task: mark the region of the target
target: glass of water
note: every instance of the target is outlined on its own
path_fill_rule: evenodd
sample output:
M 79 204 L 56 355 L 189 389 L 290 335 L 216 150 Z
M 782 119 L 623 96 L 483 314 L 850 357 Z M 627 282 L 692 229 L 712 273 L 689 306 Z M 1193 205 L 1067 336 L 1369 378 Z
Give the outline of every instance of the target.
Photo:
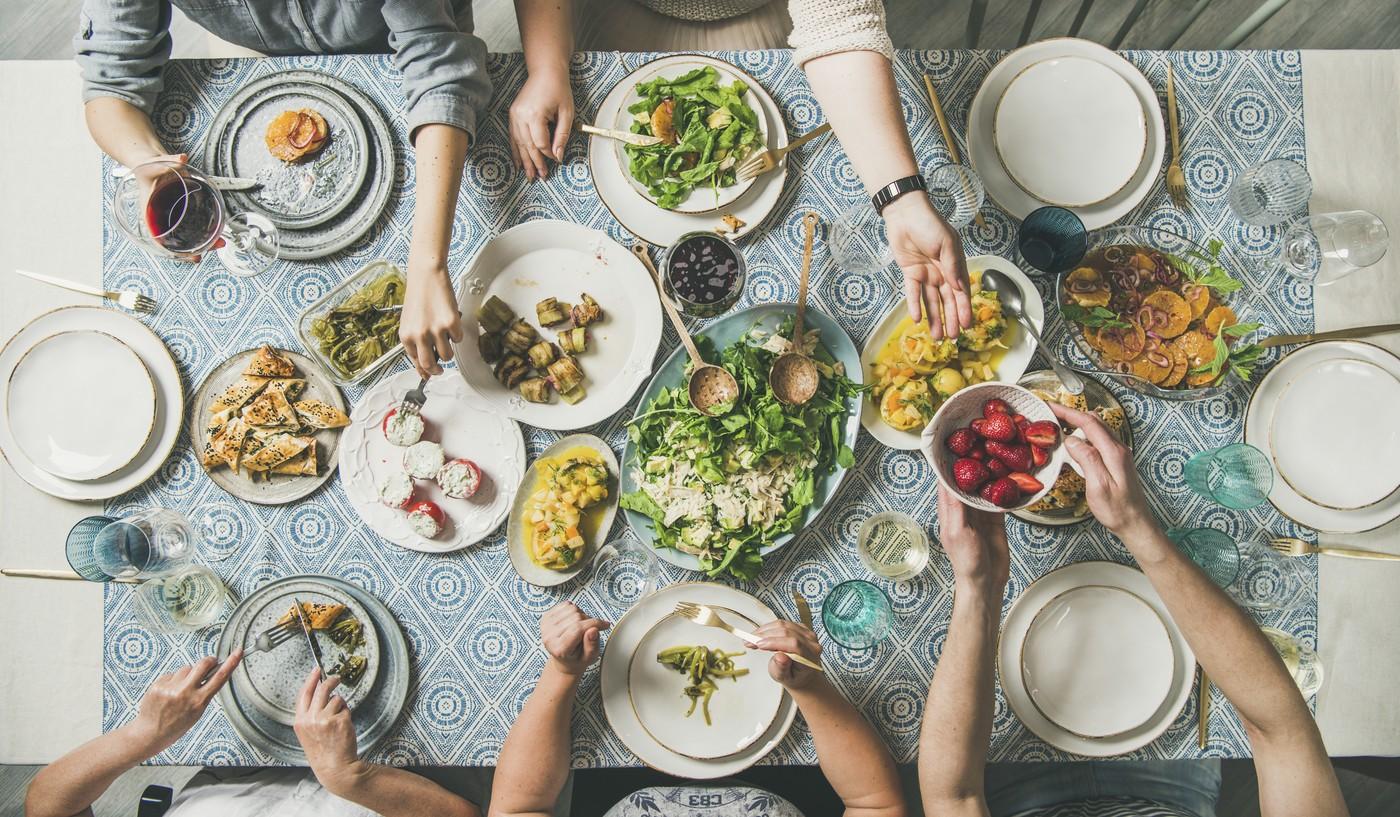
M 866 519 L 858 532 L 857 553 L 863 564 L 875 574 L 894 581 L 906 581 L 920 574 L 928 564 L 930 553 L 929 538 L 921 526 L 911 516 L 893 511 L 882 511 Z
M 220 620 L 230 606 L 230 595 L 225 585 L 209 568 L 196 564 L 188 564 L 171 573 L 144 581 L 134 590 L 133 605 L 137 620 L 154 631 L 170 634 L 195 632 Z
M 1248 168 L 1237 177 L 1227 192 L 1227 200 L 1236 217 L 1249 224 L 1260 226 L 1277 225 L 1302 215 L 1305 211 L 1312 192 L 1312 183 L 1308 172 L 1301 164 L 1289 159 L 1279 158 Z
M 959 230 L 971 222 L 984 203 L 985 193 L 983 182 L 975 171 L 967 165 L 952 163 L 940 166 L 927 177 L 928 194 L 934 207 L 954 230 Z
M 868 201 L 862 201 L 839 215 L 832 224 L 829 235 L 829 248 L 833 261 L 841 268 L 850 272 L 868 275 L 878 272 L 893 263 L 893 256 L 883 219 Z
M 628 537 L 624 537 L 607 543 L 596 553 L 588 582 L 607 609 L 607 613 L 614 622 L 638 601 L 658 589 L 661 582 L 661 567 L 653 548 Z
M 160 508 L 148 508 L 111 522 L 95 533 L 92 546 L 94 560 L 101 571 L 112 578 L 151 578 L 171 573 L 189 564 L 199 540 L 199 535 L 187 518 L 177 512 Z
M 1240 567 L 1240 553 L 1233 538 L 1221 531 L 1211 528 L 1198 528 L 1192 529 L 1174 528 L 1167 531 L 1167 535 L 1183 553 L 1202 569 L 1214 583 L 1223 588 L 1228 588 L 1238 576 Z
M 893 625 L 893 610 L 889 599 L 878 586 L 863 580 L 850 580 L 835 586 L 821 603 L 821 616 L 825 630 L 837 643 L 849 649 L 859 650 L 871 648 L 889 635 Z
M 1313 649 L 1289 634 L 1272 627 L 1262 627 L 1261 630 L 1274 646 L 1299 688 L 1305 699 L 1315 695 L 1320 689 L 1324 680 L 1324 671 L 1319 657 Z
M 1287 226 L 1282 239 L 1279 260 L 1285 271 L 1307 281 L 1316 281 L 1326 269 L 1326 283 L 1379 262 L 1388 250 L 1388 229 L 1379 217 L 1367 211 L 1356 210 L 1316 215 L 1300 219 Z
M 1257 507 L 1266 501 L 1274 479 L 1273 469 L 1267 456 L 1257 448 L 1244 443 L 1237 443 L 1197 453 L 1184 465 L 1184 477 L 1189 487 L 1197 494 L 1232 509 L 1241 510 Z

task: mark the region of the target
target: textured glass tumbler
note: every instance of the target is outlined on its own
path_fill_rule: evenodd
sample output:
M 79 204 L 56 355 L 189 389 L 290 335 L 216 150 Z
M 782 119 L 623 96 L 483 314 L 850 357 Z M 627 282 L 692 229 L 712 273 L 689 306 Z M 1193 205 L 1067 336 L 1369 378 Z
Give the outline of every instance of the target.
M 652 547 L 628 538 L 622 538 L 606 543 L 594 557 L 592 573 L 588 580 L 589 586 L 607 609 L 606 614 L 616 621 L 638 601 L 658 589 L 661 579 L 660 565 Z
M 946 164 L 936 169 L 927 177 L 928 193 L 934 207 L 954 230 L 959 230 L 971 222 L 984 203 L 985 192 L 982 180 L 971 167 L 960 164 Z
M 822 602 L 821 616 L 825 630 L 837 643 L 847 648 L 858 650 L 873 647 L 889 635 L 893 624 L 893 612 L 889 599 L 878 586 L 863 580 L 849 580 L 834 587 Z
M 1174 528 L 1167 531 L 1167 535 L 1188 558 L 1203 570 L 1214 583 L 1223 588 L 1227 588 L 1235 581 L 1240 569 L 1240 557 L 1239 550 L 1233 538 L 1221 531 L 1211 528 Z
M 1389 236 L 1387 227 L 1379 217 L 1367 211 L 1356 210 L 1310 216 L 1294 222 L 1287 227 L 1282 238 L 1279 260 L 1285 272 L 1310 282 L 1328 283 L 1381 260 L 1387 252 Z
M 221 619 L 230 606 L 230 593 L 216 574 L 204 565 L 189 564 L 170 574 L 147 580 L 137 587 L 132 604 L 138 620 L 154 631 L 170 634 L 195 632 L 208 626 Z
M 1264 543 L 1251 541 L 1237 543 L 1240 563 L 1237 578 L 1226 590 L 1243 606 L 1263 612 L 1294 610 L 1303 605 L 1313 594 L 1300 565 L 1304 560 L 1283 556 Z
M 158 508 L 147 508 L 112 522 L 97 532 L 93 542 L 94 558 L 101 571 L 114 578 L 149 578 L 168 574 L 189 564 L 200 539 L 198 533 L 187 518 L 174 511 Z
M 1243 442 L 1201 452 L 1190 458 L 1184 466 L 1184 477 L 1189 487 L 1197 494 L 1232 509 L 1241 510 L 1257 507 L 1266 501 L 1274 479 L 1273 470 L 1268 457 L 1256 448 Z
M 1295 161 L 1279 158 L 1250 167 L 1237 177 L 1227 192 L 1227 200 L 1236 217 L 1250 225 L 1269 226 L 1280 224 L 1304 214 L 1312 192 L 1312 182 L 1307 170 Z
M 1058 207 L 1042 207 L 1028 214 L 1021 224 L 1017 237 L 1017 246 L 1021 256 L 1031 267 L 1043 273 L 1056 274 L 1067 271 L 1077 265 L 1084 257 L 1088 248 L 1088 235 L 1083 223 L 1072 211 Z
M 1313 697 L 1320 689 L 1324 680 L 1324 671 L 1319 656 L 1313 649 L 1289 634 L 1271 627 L 1260 628 L 1274 646 L 1299 688 L 1304 698 Z
M 78 521 L 70 530 L 65 542 L 65 553 L 71 568 L 83 578 L 89 581 L 105 582 L 111 579 L 98 562 L 94 550 L 94 544 L 99 533 L 114 521 L 113 517 L 99 516 L 86 517 Z
M 866 275 L 876 273 L 894 262 L 883 219 L 868 201 L 863 201 L 840 214 L 832 224 L 829 234 L 829 249 L 833 261 L 841 268 L 850 272 Z

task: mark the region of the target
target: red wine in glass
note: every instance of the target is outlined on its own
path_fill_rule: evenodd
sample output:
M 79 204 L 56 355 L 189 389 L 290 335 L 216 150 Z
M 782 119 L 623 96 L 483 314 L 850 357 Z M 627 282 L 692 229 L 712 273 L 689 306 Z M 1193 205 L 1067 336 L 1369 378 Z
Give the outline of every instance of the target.
M 170 252 L 180 254 L 201 252 L 208 248 L 220 232 L 222 224 L 222 205 L 217 191 L 204 181 L 178 172 L 165 172 L 156 179 L 147 202 L 146 223 L 152 239 Z

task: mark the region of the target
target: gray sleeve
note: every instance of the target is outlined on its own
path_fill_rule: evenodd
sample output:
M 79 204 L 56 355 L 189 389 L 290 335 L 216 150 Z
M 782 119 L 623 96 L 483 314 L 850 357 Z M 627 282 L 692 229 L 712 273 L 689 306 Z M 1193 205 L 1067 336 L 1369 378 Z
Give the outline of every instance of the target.
M 171 55 L 170 17 L 171 13 L 169 0 L 84 0 L 79 21 L 79 30 L 73 41 L 76 59 L 83 75 L 83 102 L 102 96 L 121 98 L 150 115 L 154 107 L 156 97 L 163 87 L 162 70 Z
M 473 34 L 468 6 L 459 16 L 450 0 L 386 0 L 383 7 L 395 64 L 402 74 L 403 91 L 407 99 L 406 118 L 411 142 L 419 126 L 437 123 L 451 125 L 467 132 L 474 144 L 478 112 L 485 109 L 490 99 L 491 85 L 487 72 L 486 44 Z

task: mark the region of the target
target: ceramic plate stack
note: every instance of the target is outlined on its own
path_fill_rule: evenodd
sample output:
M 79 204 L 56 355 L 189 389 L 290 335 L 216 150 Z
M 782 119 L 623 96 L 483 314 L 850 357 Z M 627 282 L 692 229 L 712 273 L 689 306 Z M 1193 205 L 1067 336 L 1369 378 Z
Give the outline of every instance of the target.
M 316 71 L 299 70 L 279 73 L 243 87 L 216 113 L 204 151 L 203 168 L 214 175 L 254 178 L 262 184 L 254 190 L 223 193 L 234 211 L 258 213 L 278 227 L 281 258 L 306 261 L 333 254 L 360 239 L 378 221 L 392 190 L 396 163 L 391 132 L 384 116 L 366 94 L 336 77 Z M 287 163 L 271 155 L 265 141 L 267 126 L 280 113 L 301 110 L 315 111 L 326 121 L 330 132 L 326 146 L 300 161 Z
M 0 422 L 0 452 L 24 481 L 54 496 L 74 500 L 103 500 L 133 489 L 157 471 L 174 446 L 182 420 L 183 394 L 178 369 L 165 344 L 140 321 L 114 310 L 75 305 L 46 313 L 25 326 L 0 349 L 0 383 L 5 384 L 2 404 L 5 418 Z
M 1389 422 L 1377 421 L 1376 407 L 1400 405 L 1400 359 L 1380 347 L 1358 341 L 1328 341 L 1302 346 L 1281 359 L 1257 385 L 1246 412 L 1245 441 L 1269 455 L 1278 476 L 1268 497 L 1280 512 L 1297 523 L 1323 532 L 1352 533 L 1375 529 L 1400 516 L 1400 433 Z

